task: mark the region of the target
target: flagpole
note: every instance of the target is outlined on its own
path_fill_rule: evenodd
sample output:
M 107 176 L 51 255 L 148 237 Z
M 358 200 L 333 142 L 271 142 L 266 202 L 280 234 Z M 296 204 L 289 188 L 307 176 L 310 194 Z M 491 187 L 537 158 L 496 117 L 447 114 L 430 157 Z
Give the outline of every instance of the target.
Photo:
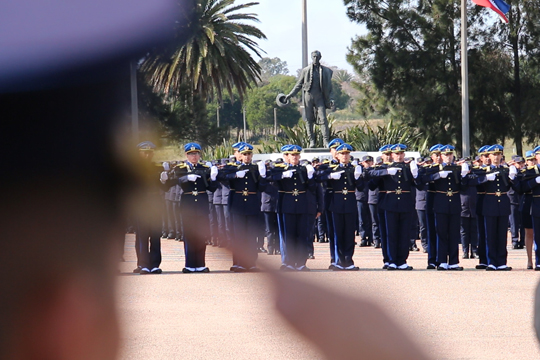
M 470 144 L 469 121 L 469 98 L 468 75 L 467 39 L 467 0 L 462 0 L 461 3 L 461 66 L 462 110 L 462 156 L 466 157 L 470 156 Z

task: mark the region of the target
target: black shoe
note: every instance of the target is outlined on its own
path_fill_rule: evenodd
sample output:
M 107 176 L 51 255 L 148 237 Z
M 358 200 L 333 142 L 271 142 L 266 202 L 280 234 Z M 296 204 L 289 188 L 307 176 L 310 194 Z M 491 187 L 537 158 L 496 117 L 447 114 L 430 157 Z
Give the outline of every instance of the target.
M 488 266 L 484 264 L 479 264 L 474 268 L 478 269 L 483 270 L 487 269 Z
M 456 267 L 450 267 L 446 270 L 451 271 L 460 271 L 464 270 L 464 268 L 460 266 Z
M 211 272 L 210 271 L 208 267 L 205 267 L 205 268 L 197 272 L 207 273 Z
M 188 269 L 187 268 L 183 268 L 182 271 L 184 273 L 193 273 L 196 271 Z
M 470 259 L 474 259 L 478 257 L 477 256 L 475 253 L 471 253 L 470 255 Z
M 330 265 L 329 265 L 328 269 L 331 270 L 335 270 L 336 268 L 336 266 L 332 264 Z
M 469 254 L 468 253 L 464 253 L 462 257 L 464 259 L 469 259 Z
M 414 244 L 410 247 L 410 251 L 419 251 L 419 249 L 416 244 Z
M 401 271 L 406 271 L 413 270 L 413 267 L 412 266 L 409 266 L 405 267 L 397 267 L 396 270 Z
M 496 271 L 497 269 L 497 268 L 490 266 L 488 266 L 484 269 L 487 271 Z
M 150 274 L 150 270 L 146 268 L 141 268 L 140 273 L 140 275 L 145 275 Z
M 388 264 L 384 264 L 382 268 L 384 270 L 388 269 Z
M 540 271 L 540 266 L 537 266 L 535 267 L 534 268 L 535 271 Z
M 280 250 L 275 250 L 275 255 L 281 255 L 281 254 Z
M 153 268 L 150 272 L 152 274 L 162 274 L 162 269 L 155 267 L 157 268 Z
M 428 252 L 427 249 L 423 249 L 423 253 L 427 253 Z
M 238 267 L 237 265 L 232 265 L 234 266 L 231 266 L 229 270 L 232 272 L 235 272 Z
M 376 242 L 374 246 L 376 248 L 381 248 L 381 243 L 380 242 Z
M 527 265 L 527 269 L 529 270 L 533 269 L 533 266 L 531 265 Z M 536 267 L 538 268 L 535 268 L 535 271 L 540 271 L 540 267 Z
M 175 235 L 173 233 L 169 233 L 167 237 L 167 239 L 175 239 Z
M 311 269 L 304 265 L 305 266 L 302 266 L 295 269 L 298 271 L 306 272 L 311 271 Z
M 309 254 L 308 257 L 308 259 L 315 259 L 314 255 L 313 254 Z
M 258 268 L 254 266 L 250 268 L 246 271 L 251 272 L 258 272 L 262 271 Z
M 139 266 L 133 270 L 133 273 L 140 273 L 142 268 L 143 267 Z
M 512 249 L 519 249 L 519 245 L 517 244 L 513 244 L 512 247 Z
M 362 240 L 360 243 L 359 247 L 364 247 L 368 246 L 367 243 L 367 241 L 366 240 Z
M 427 268 L 426 269 L 430 270 L 437 269 L 437 268 L 436 266 L 432 264 L 428 264 Z
M 267 250 L 262 247 L 258 249 L 258 252 L 261 253 L 267 253 Z
M 498 268 L 495 270 L 500 271 L 511 271 L 512 269 L 513 268 L 508 266 L 504 268 Z

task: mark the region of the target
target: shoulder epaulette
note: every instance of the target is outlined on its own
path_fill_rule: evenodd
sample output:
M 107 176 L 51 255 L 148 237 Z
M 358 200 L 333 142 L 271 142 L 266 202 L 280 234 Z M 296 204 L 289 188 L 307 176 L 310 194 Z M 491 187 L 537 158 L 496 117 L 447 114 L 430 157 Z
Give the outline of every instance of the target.
M 282 164 L 275 164 L 275 167 L 279 167 L 284 168 L 288 165 Z
M 175 166 L 175 168 L 184 169 L 182 168 L 186 168 L 189 167 L 185 164 L 179 164 Z
M 322 164 L 328 164 L 331 162 L 327 159 L 323 160 Z
M 339 167 L 339 164 L 334 164 L 330 165 L 331 170 L 332 169 L 335 169 Z

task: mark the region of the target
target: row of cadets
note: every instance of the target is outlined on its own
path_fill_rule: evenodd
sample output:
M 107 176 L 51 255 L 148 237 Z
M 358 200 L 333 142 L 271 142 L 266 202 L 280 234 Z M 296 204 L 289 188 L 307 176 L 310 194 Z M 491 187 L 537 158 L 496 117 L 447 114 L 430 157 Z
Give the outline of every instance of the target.
M 339 163 L 330 165 L 324 172 L 318 174 L 321 181 L 326 181 L 328 187 L 333 190 L 332 194 L 329 198 L 328 208 L 332 217 L 332 227 L 334 231 L 335 257 L 335 265 L 334 270 L 360 270 L 354 264 L 353 257 L 355 245 L 355 239 L 357 210 L 355 190 L 363 191 L 364 183 L 362 176 L 362 167 L 359 165 L 353 166 L 350 161 L 350 152 L 354 150 L 351 145 L 344 143 L 336 147 L 336 152 Z
M 310 234 L 310 216 L 308 206 L 308 191 L 312 196 L 316 196 L 316 184 L 314 180 L 314 168 L 310 165 L 300 166 L 300 155 L 302 148 L 297 145 L 284 145 L 281 149 L 285 163 L 276 165 L 270 174 L 270 179 L 278 189 L 278 221 L 282 264 L 280 269 L 287 271 L 309 271 L 306 262 L 308 257 L 307 240 Z
M 256 165 L 252 164 L 253 152 L 253 146 L 244 142 L 239 147 L 236 154 L 237 163 L 229 165 L 229 166 L 218 171 L 218 180 L 223 181 L 228 181 L 230 185 L 229 208 L 232 218 L 232 222 L 234 231 L 233 246 L 233 264 L 231 271 L 239 272 L 254 271 L 259 271 L 256 266 L 257 252 L 257 242 L 256 238 L 260 225 L 261 193 L 266 187 L 266 166 L 264 162 L 260 162 Z
M 533 240 L 535 253 L 534 268 L 535 271 L 540 271 L 540 168 L 538 164 L 540 161 L 540 145 L 531 150 L 526 152 L 527 167 L 523 169 L 520 174 L 517 189 L 520 193 L 524 194 L 523 198 L 521 211 L 522 215 L 522 223 L 525 229 L 525 242 L 529 264 L 528 268 L 532 268 L 532 261 L 531 257 Z M 531 233 L 532 226 L 532 235 Z
M 469 168 L 465 162 L 460 168 L 454 161 L 454 152 L 455 148 L 451 145 L 445 145 L 443 146 L 438 146 L 438 151 L 441 155 L 442 162 L 437 166 L 423 167 L 421 173 L 421 182 L 430 184 L 433 202 L 432 203 L 433 207 L 428 209 L 428 212 L 433 212 L 435 220 L 436 244 L 436 256 L 437 270 L 463 270 L 463 267 L 459 266 L 459 256 L 461 205 L 460 191 L 466 190 Z
M 418 168 L 414 160 L 407 166 L 404 161 L 406 145 L 400 144 L 395 144 L 390 147 L 393 162 L 374 169 L 369 172 L 370 179 L 376 183 L 380 181 L 385 192 L 384 200 L 378 204 L 384 212 L 386 224 L 386 244 L 388 260 L 388 265 L 385 264 L 388 270 L 412 270 L 412 267 L 407 264 L 407 260 L 409 252 L 410 240 L 409 236 L 412 213 L 415 209 L 415 200 L 411 194 L 412 187 L 417 187 Z
M 183 165 L 176 167 L 177 171 L 178 180 L 182 189 L 182 195 L 180 205 L 184 229 L 184 242 L 185 262 L 184 273 L 210 272 L 208 268 L 205 264 L 206 240 L 209 235 L 209 204 L 207 191 L 214 192 L 217 187 L 217 180 L 218 170 L 216 166 L 210 166 L 200 163 L 201 157 L 201 145 L 192 142 L 185 145 L 184 149 L 187 159 Z

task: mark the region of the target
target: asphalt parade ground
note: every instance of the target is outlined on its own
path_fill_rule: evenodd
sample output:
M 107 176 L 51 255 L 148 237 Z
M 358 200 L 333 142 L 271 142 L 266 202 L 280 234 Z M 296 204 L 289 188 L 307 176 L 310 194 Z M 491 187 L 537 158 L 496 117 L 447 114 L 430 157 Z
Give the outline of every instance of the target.
M 120 360 L 181 359 L 246 359 L 323 359 L 316 347 L 295 333 L 275 310 L 272 288 L 265 273 L 230 273 L 231 255 L 224 249 L 208 246 L 206 260 L 211 273 L 183 274 L 184 259 L 182 242 L 162 239 L 163 275 L 141 275 L 130 273 L 136 266 L 133 234 L 127 234 L 125 249 L 125 262 L 120 263 L 119 289 L 118 298 L 123 333 Z M 533 327 L 533 312 L 534 292 L 540 278 L 540 272 L 526 270 L 526 253 L 524 249 L 516 250 L 508 248 L 508 265 L 514 267 L 511 272 L 475 270 L 476 259 L 460 259 L 460 265 L 466 269 L 462 272 L 426 270 L 427 254 L 411 251 L 408 263 L 415 268 L 411 271 L 383 271 L 381 250 L 370 247 L 356 247 L 354 260 L 360 271 L 352 272 L 335 272 L 327 269 L 330 261 L 327 243 L 315 243 L 315 260 L 308 260 L 307 266 L 313 271 L 289 273 L 294 276 L 355 296 L 367 297 L 378 303 L 399 322 L 433 359 L 517 360 L 540 359 L 540 351 Z M 259 258 L 268 262 L 270 267 L 279 268 L 281 258 L 277 255 L 259 254 Z

